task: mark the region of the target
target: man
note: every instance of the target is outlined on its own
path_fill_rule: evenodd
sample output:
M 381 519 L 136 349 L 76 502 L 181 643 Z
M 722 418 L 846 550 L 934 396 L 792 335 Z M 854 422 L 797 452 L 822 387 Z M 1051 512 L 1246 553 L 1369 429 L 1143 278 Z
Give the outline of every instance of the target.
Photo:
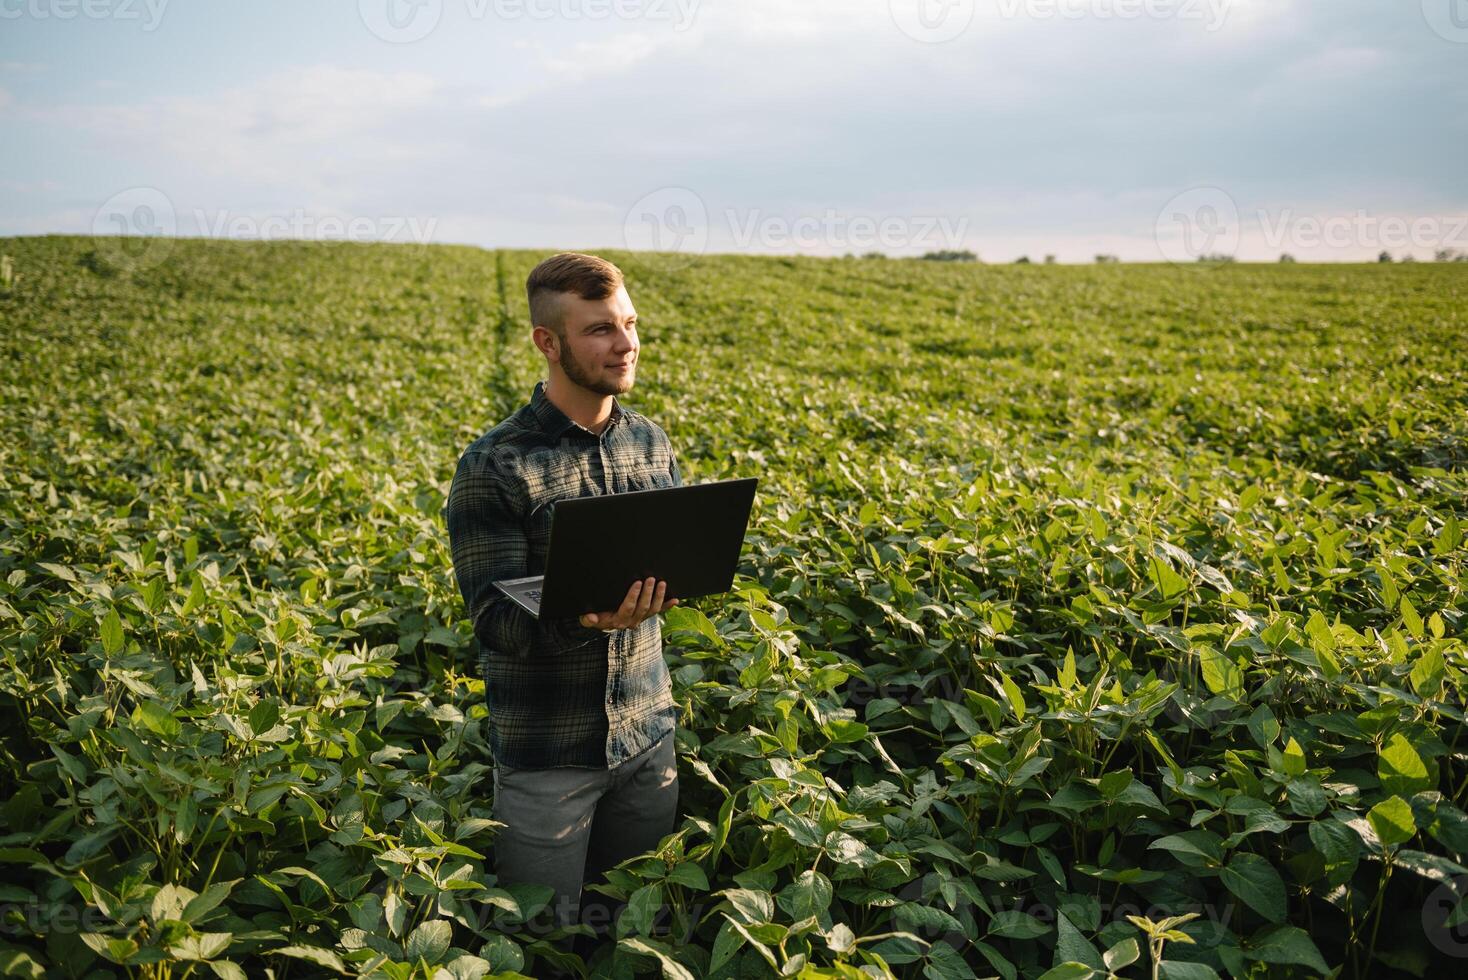
M 530 402 L 473 442 L 459 460 L 445 509 L 455 574 L 478 640 L 495 761 L 493 817 L 507 825 L 495 841 L 495 868 L 500 884 L 531 882 L 554 887 L 553 917 L 562 926 L 581 919 L 602 934 L 611 911 L 591 896 L 579 911 L 583 885 L 627 858 L 653 849 L 673 828 L 678 789 L 673 730 L 677 711 L 661 646 L 659 613 L 677 604 L 655 580 L 632 583 L 619 610 L 537 621 L 492 585 L 495 580 L 543 574 L 553 507 L 559 499 L 680 485 L 682 480 L 669 441 L 660 426 L 616 401 L 634 384 L 639 348 L 636 315 L 618 267 L 596 256 L 562 252 L 540 263 L 526 280 L 534 343 L 548 363 L 548 380 L 536 384 Z

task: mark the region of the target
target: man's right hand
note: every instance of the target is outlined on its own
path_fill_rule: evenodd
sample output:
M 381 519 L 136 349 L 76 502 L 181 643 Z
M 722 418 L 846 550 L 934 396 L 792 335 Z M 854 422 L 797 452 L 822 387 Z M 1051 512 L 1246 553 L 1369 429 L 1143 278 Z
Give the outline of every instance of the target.
M 666 582 L 649 578 L 633 583 L 619 609 L 611 612 L 589 613 L 581 615 L 579 619 L 582 626 L 606 631 L 635 627 L 647 619 L 677 605 L 678 599 L 664 601 Z

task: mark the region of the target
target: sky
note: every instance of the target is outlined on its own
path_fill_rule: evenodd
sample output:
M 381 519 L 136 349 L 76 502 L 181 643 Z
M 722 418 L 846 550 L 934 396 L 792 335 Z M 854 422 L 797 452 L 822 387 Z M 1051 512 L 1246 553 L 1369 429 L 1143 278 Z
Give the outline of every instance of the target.
M 50 233 L 333 238 L 548 249 L 653 248 L 687 253 L 892 254 L 968 248 L 986 261 L 1088 262 L 1103 253 L 1129 261 L 1191 261 L 1204 254 L 1273 262 L 1285 251 L 1303 261 L 1374 261 L 1382 250 L 1429 261 L 1440 248 L 1468 251 L 1468 0 L 240 0 L 0 0 L 0 236 Z

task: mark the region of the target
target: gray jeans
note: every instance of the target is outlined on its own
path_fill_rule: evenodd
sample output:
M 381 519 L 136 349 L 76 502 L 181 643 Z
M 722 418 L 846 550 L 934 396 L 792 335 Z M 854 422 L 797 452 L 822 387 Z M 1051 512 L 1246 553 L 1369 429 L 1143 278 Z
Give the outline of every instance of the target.
M 492 818 L 507 825 L 501 829 L 494 845 L 495 871 L 500 884 L 531 883 L 549 885 L 556 891 L 552 903 L 554 922 L 564 926 L 581 920 L 601 934 L 609 931 L 613 900 L 597 892 L 582 896 L 582 885 L 600 882 L 604 873 L 629 857 L 652 850 L 674 827 L 678 790 L 674 735 L 670 732 L 647 750 L 613 768 L 599 770 L 571 767 L 528 770 L 515 769 L 495 763 Z

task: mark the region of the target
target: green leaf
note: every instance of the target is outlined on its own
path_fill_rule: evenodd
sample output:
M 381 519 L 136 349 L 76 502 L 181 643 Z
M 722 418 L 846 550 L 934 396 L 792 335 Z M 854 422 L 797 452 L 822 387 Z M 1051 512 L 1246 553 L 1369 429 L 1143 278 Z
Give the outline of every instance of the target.
M 1104 797 L 1110 800 L 1114 800 L 1130 786 L 1134 778 L 1132 771 L 1128 769 L 1122 769 L 1103 774 L 1099 779 L 1098 788 Z
M 1008 674 L 1001 670 L 1000 675 L 1002 689 L 1017 720 L 1023 722 L 1025 715 L 1026 707 L 1021 690 Z
M 1063 911 L 1056 916 L 1057 939 L 1054 954 L 1054 962 L 1057 967 L 1070 963 L 1080 963 L 1094 969 L 1099 969 L 1103 964 L 1103 959 L 1094 946 Z
M 208 961 L 217 958 L 227 950 L 233 937 L 230 933 L 201 933 L 192 934 L 178 941 L 169 947 L 170 952 L 179 960 Z
M 1278 965 L 1297 965 L 1306 967 L 1322 975 L 1327 975 L 1331 972 L 1313 941 L 1304 930 L 1292 925 L 1279 925 L 1266 930 L 1245 945 L 1243 951 L 1246 959 Z
M 1199 645 L 1201 674 L 1205 685 L 1211 693 L 1226 697 L 1236 702 L 1244 700 L 1243 675 L 1232 658 L 1208 645 Z
M 714 939 L 709 971 L 716 974 L 724 964 L 728 962 L 743 944 L 744 940 L 743 934 L 736 930 L 732 921 L 725 919 Z M 828 944 L 832 941 L 828 936 Z M 838 935 L 838 939 L 844 938 Z M 851 930 L 847 929 L 848 935 Z
M 1385 846 L 1399 845 L 1411 839 L 1416 833 L 1415 822 L 1410 805 L 1402 798 L 1394 795 L 1372 807 L 1367 815 L 1367 821 Z
M 1158 980 L 1220 980 L 1218 973 L 1211 967 L 1203 963 L 1172 960 L 1164 960 L 1158 963 Z
M 207 598 L 202 577 L 195 573 L 189 594 L 180 612 L 181 617 L 187 618 L 204 604 Z
M 1137 961 L 1140 956 L 1139 946 L 1135 938 L 1129 937 L 1117 943 L 1108 949 L 1103 956 L 1104 965 L 1113 973 Z
M 479 957 L 488 962 L 490 973 L 521 972 L 524 966 L 524 954 L 519 944 L 506 935 L 499 934 L 489 937 L 478 949 Z M 455 965 L 465 958 L 456 957 L 447 964 L 450 972 L 455 972 Z
M 1332 820 L 1318 820 L 1309 825 L 1309 841 L 1326 860 L 1326 879 L 1333 885 L 1342 885 L 1349 880 L 1361 857 L 1361 836 L 1345 824 Z
M 295 945 L 290 945 L 264 952 L 268 955 L 279 955 L 306 961 L 342 974 L 349 972 L 341 958 L 334 952 L 326 948 Z
M 869 728 L 866 724 L 847 719 L 829 719 L 821 726 L 833 743 L 850 743 L 863 741 L 867 736 Z
M 755 925 L 770 922 L 774 915 L 774 902 L 768 891 L 737 888 L 724 890 L 715 894 L 726 898 L 734 909 L 738 917 L 744 924 Z
M 251 728 L 256 735 L 261 735 L 273 728 L 279 717 L 279 706 L 274 700 L 263 699 L 252 708 L 249 714 L 249 720 Z
M 925 977 L 929 980 L 974 980 L 975 974 L 961 953 L 952 945 L 947 942 L 934 942 L 926 951 L 926 964 L 923 971 Z
M 101 623 L 101 636 L 104 652 L 109 656 L 117 655 L 123 648 L 125 640 L 122 621 L 115 608 L 110 610 Z
M 20 948 L 0 943 L 0 975 L 21 978 L 25 980 L 45 980 L 46 968 L 28 952 Z
M 998 912 L 991 918 L 987 934 L 1007 938 L 1025 940 L 1033 939 L 1050 931 L 1050 927 L 1032 915 L 1016 909 L 1011 909 Z
M 1403 797 L 1409 797 L 1419 791 L 1431 788 L 1434 782 L 1420 756 L 1408 740 L 1400 732 L 1392 735 L 1387 744 L 1379 754 L 1378 773 L 1384 792 Z
M 1262 856 L 1247 852 L 1240 852 L 1233 855 L 1226 866 L 1220 872 L 1220 878 L 1227 889 L 1248 906 L 1270 922 L 1278 923 L 1284 919 L 1286 914 L 1286 894 L 1284 882 L 1276 869 Z
M 1180 595 L 1188 589 L 1188 580 L 1179 575 L 1170 565 L 1154 554 L 1149 559 L 1147 568 L 1149 578 L 1160 594 L 1162 600 L 1171 600 Z
M 405 951 L 409 960 L 416 961 L 420 958 L 431 965 L 437 964 L 447 951 L 452 941 L 452 925 L 446 920 L 439 919 L 422 923 L 411 932 L 405 944 Z
M 1308 770 L 1303 750 L 1296 739 L 1291 737 L 1281 754 L 1281 766 L 1284 773 L 1290 776 L 1297 777 L 1302 775 Z
M 893 908 L 893 917 L 903 926 L 915 929 L 962 932 L 964 927 L 953 915 L 935 905 L 926 905 L 915 902 L 904 902 Z
M 1423 637 L 1423 620 L 1408 597 L 1404 595 L 1400 601 L 1400 610 L 1403 621 L 1411 635 L 1420 641 Z
M 794 882 L 782 891 L 777 898 L 781 908 L 796 921 L 812 916 L 818 916 L 829 908 L 833 897 L 833 887 L 829 879 L 817 870 L 806 870 L 799 875 Z
M 1397 867 L 1405 868 L 1427 879 L 1446 884 L 1452 883 L 1459 877 L 1468 875 L 1468 868 L 1440 855 L 1415 850 L 1401 849 L 1395 854 L 1394 863 Z
M 720 637 L 715 627 L 705 614 L 698 610 L 687 606 L 679 605 L 662 613 L 664 630 L 669 632 L 676 631 L 689 631 L 701 634 L 716 644 L 720 644 Z
M 125 964 L 139 949 L 137 942 L 133 940 L 119 937 L 110 937 L 95 933 L 82 933 L 79 938 L 96 953 L 111 962 Z
M 1313 777 L 1307 778 L 1291 779 L 1286 787 L 1286 791 L 1291 811 L 1301 816 L 1316 816 L 1326 808 L 1328 801 L 1325 791 Z
M 1409 677 L 1413 690 L 1422 697 L 1433 697 L 1440 691 L 1445 671 L 1444 659 L 1439 645 L 1435 644 L 1428 647 L 1415 663 Z
M 159 703 L 151 700 L 140 700 L 134 709 L 131 719 L 135 727 L 143 727 L 167 739 L 174 739 L 180 734 L 181 728 L 178 719 Z
M 1271 709 L 1266 705 L 1261 704 L 1254 711 L 1246 723 L 1251 736 L 1257 745 L 1261 748 L 1268 748 L 1276 741 L 1281 731 L 1280 725 Z
M 670 949 L 662 943 L 643 938 L 623 938 L 618 941 L 618 946 L 631 952 L 653 957 L 659 962 L 664 980 L 695 980 L 694 974 L 674 958 Z
M 1443 522 L 1443 526 L 1434 540 L 1433 552 L 1436 556 L 1443 557 L 1450 555 L 1463 543 L 1464 537 L 1462 528 L 1455 514 L 1449 514 Z
M 1179 860 L 1186 865 L 1197 867 L 1206 865 L 1215 867 L 1221 864 L 1223 859 L 1223 840 L 1217 834 L 1207 830 L 1199 829 L 1159 838 L 1148 845 L 1149 849 L 1166 850 L 1178 856 Z
M 187 901 L 182 910 L 181 917 L 186 922 L 195 923 L 215 908 L 227 898 L 237 882 L 232 880 L 224 882 L 213 883 L 202 892 Z
M 617 933 L 619 937 L 649 934 L 652 930 L 652 925 L 657 912 L 663 906 L 663 884 L 659 881 L 655 881 L 637 888 L 628 899 L 625 907 L 617 921 Z
M 65 751 L 53 743 L 50 747 L 51 752 L 57 759 L 62 770 L 80 785 L 85 786 L 89 781 L 89 775 L 85 766 L 81 759 Z
M 390 891 L 382 903 L 390 935 L 398 936 L 402 934 L 406 919 L 407 907 L 396 891 Z
M 1099 971 L 1083 963 L 1071 961 L 1056 965 L 1039 976 L 1039 980 L 1088 980 Z
M 710 886 L 706 875 L 701 866 L 693 862 L 683 862 L 674 867 L 667 876 L 668 881 L 699 891 L 707 891 Z
M 834 924 L 830 930 L 824 933 L 823 937 L 827 944 L 835 953 L 849 953 L 855 946 L 856 937 L 850 927 L 845 922 L 839 922 Z

